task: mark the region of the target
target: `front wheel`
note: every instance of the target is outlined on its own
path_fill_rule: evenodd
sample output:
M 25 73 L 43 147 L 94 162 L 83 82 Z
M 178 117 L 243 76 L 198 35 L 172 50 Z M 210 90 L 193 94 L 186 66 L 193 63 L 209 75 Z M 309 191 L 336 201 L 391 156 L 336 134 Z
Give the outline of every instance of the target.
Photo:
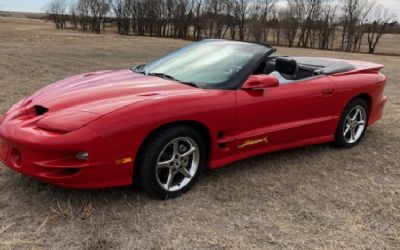
M 347 106 L 342 115 L 339 125 L 337 129 L 336 134 L 335 145 L 342 147 L 352 147 L 358 144 L 362 139 L 367 129 L 368 123 L 368 106 L 366 102 L 362 99 L 355 99 Z
M 135 180 L 144 191 L 151 195 L 164 199 L 169 198 L 173 198 L 190 189 L 196 181 L 204 168 L 206 163 L 206 151 L 204 143 L 200 135 L 194 129 L 184 126 L 177 126 L 164 129 L 153 135 L 145 146 L 135 171 Z

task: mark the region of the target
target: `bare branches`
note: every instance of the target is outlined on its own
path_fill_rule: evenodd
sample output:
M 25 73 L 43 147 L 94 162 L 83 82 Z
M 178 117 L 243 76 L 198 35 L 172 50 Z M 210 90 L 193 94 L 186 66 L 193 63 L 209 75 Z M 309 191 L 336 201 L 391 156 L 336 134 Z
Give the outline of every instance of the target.
M 366 17 L 368 16 L 372 9 L 375 4 L 375 1 L 365 0 L 342 0 L 343 5 L 342 8 L 342 24 L 343 28 L 341 49 L 350 52 L 358 52 L 360 49 L 362 39 L 365 32 L 364 26 Z
M 318 48 L 324 50 L 333 49 L 334 43 L 335 35 L 337 31 L 337 6 L 335 2 L 331 1 L 327 1 L 322 3 L 320 8 L 319 15 L 318 19 L 313 21 L 312 29 L 310 31 L 313 35 L 314 42 L 318 39 Z
M 337 0 L 288 0 L 284 1 L 276 0 L 52 0 L 46 7 L 48 18 L 54 22 L 57 28 L 65 29 L 69 23 L 71 28 L 98 33 L 104 31 L 106 26 L 114 27 L 120 35 L 130 35 L 168 37 L 199 40 L 203 38 L 228 38 L 234 40 L 247 40 L 262 43 L 323 49 L 339 49 L 350 52 L 359 52 L 363 41 L 368 40 L 369 53 L 374 53 L 382 36 L 392 30 L 395 25 L 390 23 L 393 19 L 388 17 L 387 10 L 377 7 L 374 0 L 339 0 L 340 6 Z M 336 42 L 340 44 L 338 48 Z
M 254 4 L 250 5 L 249 9 L 249 13 L 248 28 L 250 35 L 253 36 L 254 40 L 259 43 L 267 43 L 267 39 L 270 31 L 270 26 L 268 22 L 274 17 L 271 14 L 275 7 L 277 0 L 259 0 Z
M 47 16 L 48 19 L 53 21 L 54 22 L 57 29 L 62 29 L 66 28 L 66 21 L 67 5 L 66 0 L 54 0 L 49 3 L 48 4 L 45 8 Z
M 377 45 L 381 37 L 388 32 L 389 32 L 391 23 L 395 18 L 395 16 L 389 14 L 389 10 L 385 9 L 381 6 L 378 6 L 366 16 L 367 21 L 366 28 L 368 44 L 368 51 L 370 54 L 374 54 Z

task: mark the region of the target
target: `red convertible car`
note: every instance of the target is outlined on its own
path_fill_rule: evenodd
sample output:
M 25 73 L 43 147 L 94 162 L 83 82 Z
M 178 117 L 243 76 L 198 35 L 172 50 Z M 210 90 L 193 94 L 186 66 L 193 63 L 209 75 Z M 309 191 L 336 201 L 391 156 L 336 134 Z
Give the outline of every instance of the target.
M 380 72 L 382 65 L 358 61 L 304 57 L 280 57 L 272 56 L 275 49 L 267 46 L 249 43 L 220 40 L 204 40 L 190 45 L 151 63 L 126 70 L 96 72 L 70 77 L 50 85 L 14 105 L 0 120 L 0 159 L 9 167 L 25 175 L 32 176 L 49 183 L 72 188 L 97 188 L 136 184 L 149 194 L 163 198 L 176 196 L 190 189 L 204 169 L 214 169 L 251 156 L 307 145 L 332 142 L 341 147 L 351 147 L 358 144 L 365 134 L 367 127 L 381 118 L 386 100 L 384 93 L 386 78 Z

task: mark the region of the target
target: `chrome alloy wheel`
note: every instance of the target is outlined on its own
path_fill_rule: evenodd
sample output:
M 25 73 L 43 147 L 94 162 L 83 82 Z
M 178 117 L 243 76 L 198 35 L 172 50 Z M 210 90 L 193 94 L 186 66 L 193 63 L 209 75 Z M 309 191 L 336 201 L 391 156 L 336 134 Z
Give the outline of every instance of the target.
M 350 144 L 356 143 L 361 137 L 362 136 L 367 124 L 367 116 L 365 108 L 359 105 L 358 105 L 351 110 L 346 117 L 345 124 L 343 128 L 343 135 L 346 142 Z
M 172 140 L 166 145 L 158 156 L 156 170 L 156 179 L 161 188 L 170 192 L 178 191 L 190 183 L 190 182 L 194 177 L 199 167 L 200 155 L 199 147 L 193 139 L 186 137 L 181 137 Z

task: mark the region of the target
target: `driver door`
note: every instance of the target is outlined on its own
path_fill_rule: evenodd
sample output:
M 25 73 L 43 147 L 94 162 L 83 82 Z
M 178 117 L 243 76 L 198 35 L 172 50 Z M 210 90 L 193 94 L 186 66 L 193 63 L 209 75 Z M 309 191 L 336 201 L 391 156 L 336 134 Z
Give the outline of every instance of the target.
M 237 97 L 237 103 L 236 152 L 246 154 L 259 153 L 313 143 L 321 142 L 333 137 L 336 125 L 333 119 L 333 113 L 335 102 L 335 84 L 327 77 L 319 77 L 303 81 L 299 81 L 276 87 L 257 90 L 238 90 Z

